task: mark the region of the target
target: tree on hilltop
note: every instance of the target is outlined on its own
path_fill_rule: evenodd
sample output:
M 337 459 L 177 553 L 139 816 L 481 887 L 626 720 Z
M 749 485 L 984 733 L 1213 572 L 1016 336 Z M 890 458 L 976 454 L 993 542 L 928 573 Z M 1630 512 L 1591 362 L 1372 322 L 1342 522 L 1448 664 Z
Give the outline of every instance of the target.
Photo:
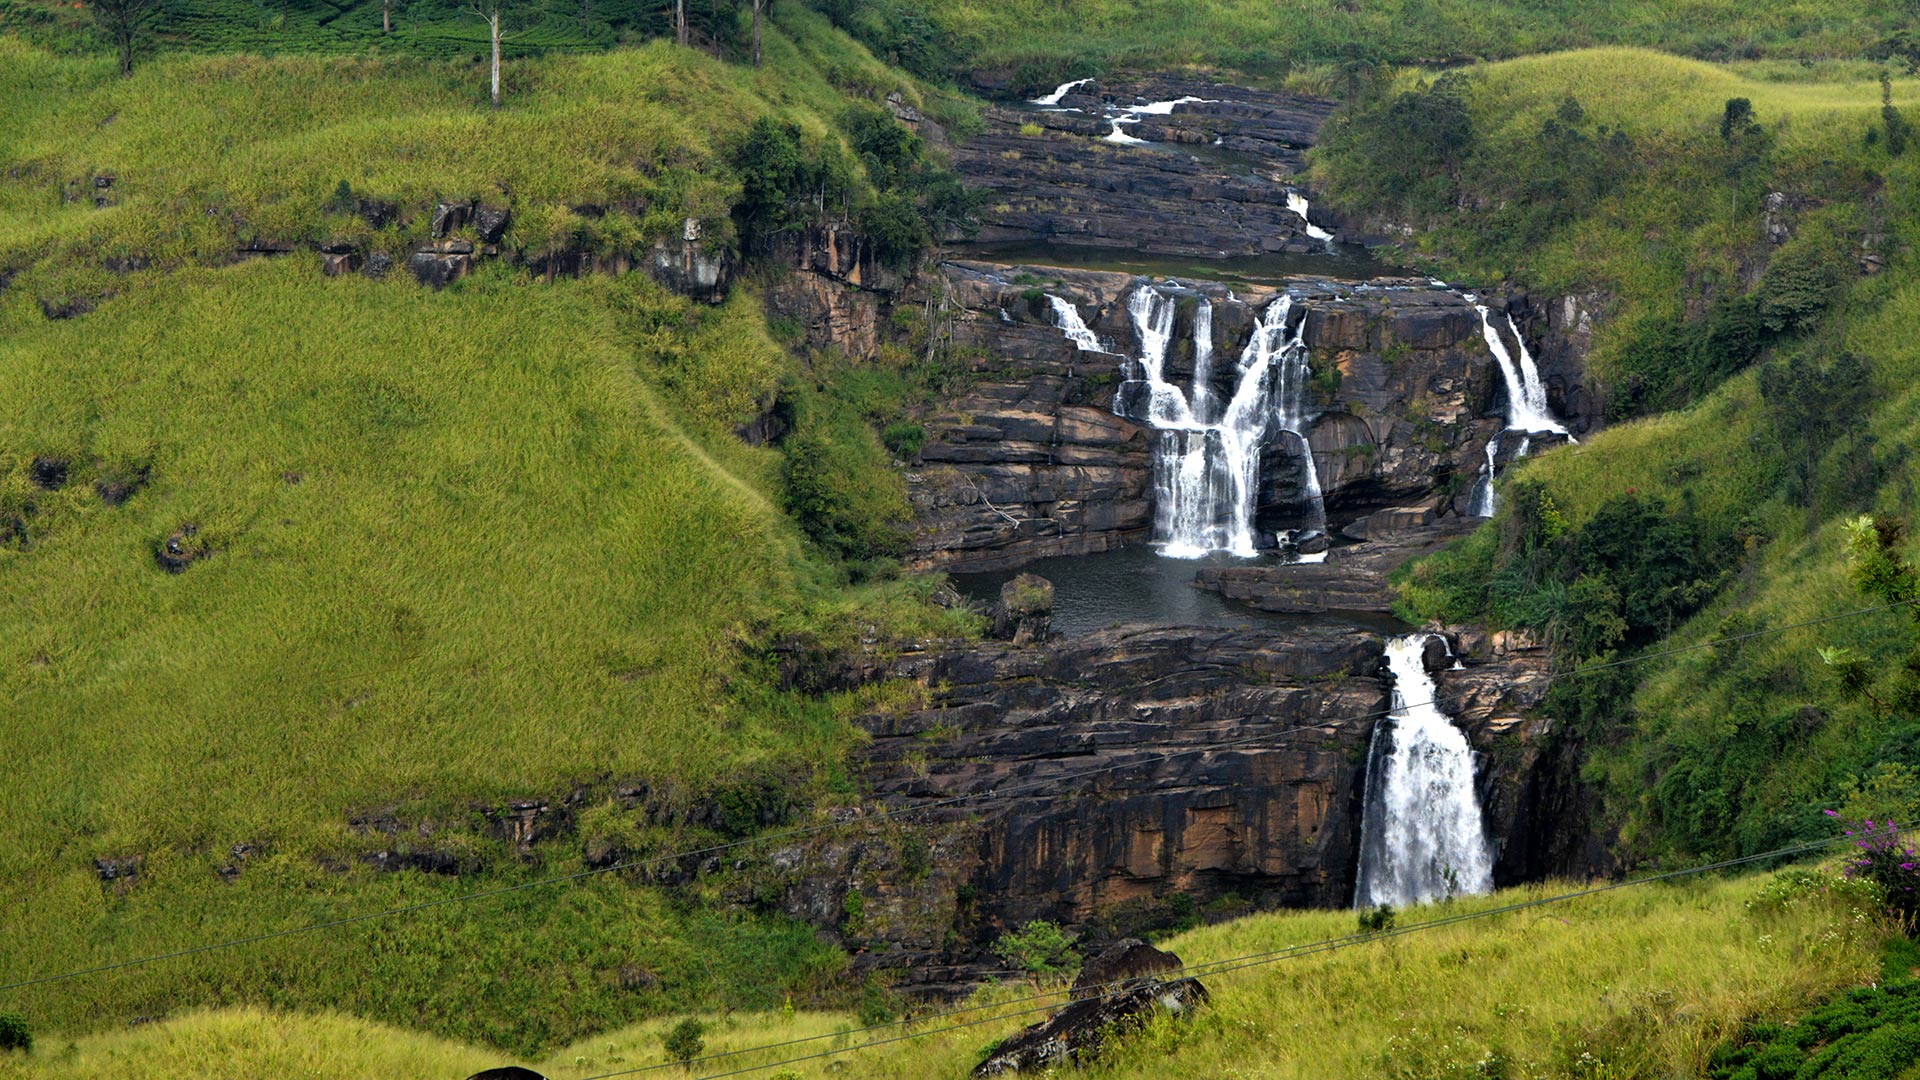
M 142 36 L 159 8 L 159 0 L 93 0 L 91 10 L 94 20 L 117 48 L 122 78 L 132 75 L 134 47 Z

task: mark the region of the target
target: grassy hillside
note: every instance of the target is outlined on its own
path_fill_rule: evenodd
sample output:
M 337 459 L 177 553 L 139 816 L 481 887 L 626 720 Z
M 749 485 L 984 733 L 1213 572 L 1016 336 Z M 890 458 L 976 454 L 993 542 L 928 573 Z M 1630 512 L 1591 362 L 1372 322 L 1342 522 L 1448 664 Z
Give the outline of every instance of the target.
M 940 612 L 880 561 L 850 572 L 795 524 L 785 454 L 731 434 L 782 397 L 829 475 L 808 492 L 876 516 L 905 512 L 898 482 L 852 474 L 886 457 L 869 419 L 918 384 L 896 370 L 810 367 L 776 342 L 751 282 L 715 309 L 672 297 L 641 276 L 541 282 L 506 260 L 553 246 L 630 253 L 698 216 L 718 243 L 731 238 L 735 148 L 755 117 L 773 117 L 830 146 L 850 105 L 914 87 L 801 7 L 769 28 L 762 71 L 667 46 L 513 63 L 507 105 L 490 110 L 472 69 L 429 60 L 166 56 L 121 81 L 106 61 L 0 42 L 0 624 L 1 766 L 14 773 L 0 859 L 0 982 L 430 900 L 583 868 L 589 847 L 639 857 L 732 838 L 846 795 L 847 715 L 872 700 L 783 691 L 771 648 L 796 635 L 832 646 L 868 634 L 966 633 L 970 617 Z M 713 880 L 667 893 L 615 876 L 7 996 L 39 1025 L 74 1033 L 203 1003 L 340 1010 L 530 1052 L 663 1010 L 815 999 L 844 959 L 806 928 L 761 914 Z M 427 236 L 428 209 L 443 197 L 511 205 L 504 259 L 437 293 L 397 271 L 384 281 L 322 278 L 312 252 L 235 263 L 235 248 L 257 238 L 309 243 L 335 236 L 402 254 Z M 494 813 L 514 800 L 547 801 L 559 826 L 527 850 L 509 843 Z M 334 201 L 343 181 L 354 197 L 394 203 L 399 218 L 379 229 Z M 95 309 L 55 320 L 44 309 L 77 299 Z M 376 858 L 460 874 L 382 871 Z M 873 196 L 855 174 L 849 202 Z
M 1841 521 L 1862 512 L 1910 519 L 1914 512 L 1914 381 L 1920 362 L 1908 329 L 1920 308 L 1920 281 L 1907 256 L 1920 229 L 1920 210 L 1904 195 L 1916 177 L 1915 149 L 1896 154 L 1889 133 L 1912 110 L 1913 84 L 1894 81 L 1890 120 L 1877 81 L 1776 83 L 1682 60 L 1606 50 L 1518 60 L 1399 90 L 1356 116 L 1321 161 L 1330 182 L 1359 174 L 1389 115 L 1466 116 L 1468 133 L 1452 163 L 1435 154 L 1357 200 L 1437 226 L 1422 242 L 1462 273 L 1490 275 L 1504 262 L 1537 295 L 1583 294 L 1605 315 L 1591 364 L 1618 417 L 1646 417 L 1512 469 L 1500 519 L 1443 557 L 1411 571 L 1403 581 L 1411 616 L 1533 627 L 1557 643 L 1567 665 L 1833 615 L 1874 602 L 1846 585 Z M 1908 648 L 1904 619 L 1891 614 L 1813 628 L 1568 684 L 1557 701 L 1628 854 L 1643 856 L 1760 850 L 1822 828 L 1821 809 L 1845 803 L 1876 775 L 1914 766 L 1912 718 L 1845 692 L 1816 649 L 1844 644 L 1889 665 Z M 1774 244 L 1763 229 L 1764 194 L 1784 192 L 1790 240 Z M 1729 99 L 1750 102 L 1751 118 L 1729 118 Z M 1900 795 L 1862 808 L 1903 812 Z M 1868 255 L 1888 268 L 1867 277 Z
M 967 0 L 853 2 L 849 0 L 814 0 L 877 52 L 923 74 L 966 69 L 1005 72 L 1022 94 L 1087 74 L 1193 65 L 1231 69 L 1245 74 L 1326 80 L 1345 64 L 1414 65 L 1492 59 L 1599 45 L 1635 45 L 1720 61 L 1766 58 L 1815 61 L 1869 55 L 1904 57 L 1913 52 L 1911 14 L 1892 6 L 1855 0 L 1832 3 L 1799 0 L 1765 6 L 1718 0 L 1659 5 L 1638 0 L 1474 4 L 1401 0 L 1360 5 L 1327 0 L 1282 4 L 1245 0 L 1184 0 L 1178 4 L 1137 0 L 1013 0 L 1004 4 Z
M 1088 1077 L 1559 1077 L 1701 1075 L 1716 1049 L 1748 1020 L 1784 1020 L 1837 991 L 1878 977 L 1882 933 L 1859 892 L 1802 870 L 1778 876 L 1644 887 L 1208 977 L 1214 1001 L 1190 1022 L 1159 1024 L 1083 1071 Z M 136 1030 L 74 1040 L 45 1039 L 31 1057 L 0 1057 L 0 1076 L 14 1078 L 298 1075 L 312 1068 L 340 1077 L 455 1076 L 503 1063 L 497 1054 L 335 1017 L 300 1018 L 251 1009 L 189 1015 Z M 985 1046 L 1030 1021 L 1031 1004 L 1010 1004 L 923 1026 L 984 1019 L 978 1026 L 768 1071 L 767 1076 L 962 1077 Z M 829 1036 L 791 1049 L 714 1062 L 702 1072 L 778 1063 L 778 1059 L 853 1045 L 866 1036 L 832 1036 L 860 1025 L 852 1016 L 774 1011 L 714 1017 L 705 1045 L 709 1055 L 785 1040 Z M 1184 934 L 1166 945 L 1192 965 L 1352 934 L 1351 913 L 1321 912 L 1256 916 Z M 595 1036 L 527 1064 L 558 1080 L 662 1065 L 665 1020 Z M 1408 920 L 1471 911 L 1549 892 L 1543 887 L 1402 914 Z M 1024 986 L 985 992 L 982 1003 L 1026 997 Z

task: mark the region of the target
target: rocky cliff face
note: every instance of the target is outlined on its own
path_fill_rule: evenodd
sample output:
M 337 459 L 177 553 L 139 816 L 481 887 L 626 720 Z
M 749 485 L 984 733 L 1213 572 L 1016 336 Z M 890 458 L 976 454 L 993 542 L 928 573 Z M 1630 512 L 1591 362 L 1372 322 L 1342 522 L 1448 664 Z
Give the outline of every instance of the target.
M 1160 79 L 1135 83 L 1087 84 L 1063 100 L 1059 112 L 1024 108 L 988 108 L 986 130 L 952 149 L 954 167 L 984 198 L 976 244 L 1044 242 L 1207 257 L 1317 250 L 1321 245 L 1307 236 L 1305 220 L 1289 209 L 1282 181 L 1297 173 L 1335 103 L 1323 99 L 1190 80 Z M 1123 145 L 1108 141 L 1112 108 L 1197 97 L 1163 114 L 1143 114 L 1121 130 L 1152 145 Z
M 977 380 L 965 395 L 941 405 L 928 420 L 929 440 L 910 476 L 917 516 L 917 551 L 924 564 L 977 570 L 1013 565 L 1039 556 L 1099 551 L 1149 535 L 1152 524 L 1152 456 L 1157 433 L 1114 413 L 1113 400 L 1124 361 L 1142 348 L 1125 300 L 1148 281 L 1124 274 L 962 261 L 945 264 L 946 289 L 956 309 L 953 336 Z M 1501 379 L 1470 300 L 1411 278 L 1352 283 L 1302 277 L 1284 285 L 1303 315 L 1313 374 L 1310 444 L 1331 525 L 1364 535 L 1367 521 L 1386 511 L 1429 521 L 1462 515 L 1487 440 L 1504 425 Z M 1216 395 L 1231 398 L 1237 358 L 1278 288 L 1183 280 L 1167 370 L 1183 386 L 1193 378 L 1195 313 L 1202 298 L 1211 306 Z M 1256 527 L 1266 533 L 1304 526 L 1311 514 L 1295 439 L 1270 439 L 1264 453 Z M 1545 375 L 1564 406 L 1585 407 L 1577 349 L 1535 342 L 1536 351 L 1553 352 Z M 1104 349 L 1080 349 L 1057 328 L 1049 295 L 1072 303 Z M 1583 431 L 1598 421 L 1592 412 L 1567 412 L 1573 427 Z
M 1389 700 L 1381 635 L 1328 623 L 1305 622 L 1272 630 L 1131 627 L 1049 644 L 987 644 L 908 655 L 888 673 L 925 687 L 925 707 L 866 717 L 873 740 L 862 759 L 873 802 L 920 813 L 775 854 L 784 909 L 839 935 L 856 952 L 858 966 L 886 968 L 925 988 L 958 987 L 995 966 L 988 947 L 1007 929 L 1039 917 L 1082 928 L 1097 943 L 1217 912 L 1288 906 L 1340 907 L 1350 903 L 1357 867 L 1366 749 Z M 1545 654 L 1521 641 L 1457 635 L 1467 667 L 1439 675 L 1439 690 L 1478 751 L 1489 833 L 1500 848 L 1502 882 L 1535 874 L 1541 770 L 1550 768 L 1549 727 L 1524 715 L 1544 691 Z

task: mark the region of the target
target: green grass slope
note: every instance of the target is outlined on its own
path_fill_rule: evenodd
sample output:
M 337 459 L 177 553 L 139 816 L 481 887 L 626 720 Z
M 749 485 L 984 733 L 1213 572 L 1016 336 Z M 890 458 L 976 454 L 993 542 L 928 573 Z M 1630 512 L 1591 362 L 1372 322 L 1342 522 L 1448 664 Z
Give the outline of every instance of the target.
M 1433 159 L 1367 199 L 1436 226 L 1425 243 L 1471 276 L 1505 264 L 1537 295 L 1585 294 L 1604 315 L 1591 363 L 1617 414 L 1641 418 L 1511 469 L 1501 518 L 1445 555 L 1407 572 L 1402 581 L 1409 616 L 1535 628 L 1556 644 L 1566 665 L 1834 616 L 1875 602 L 1846 584 L 1843 521 L 1862 512 L 1910 519 L 1914 513 L 1915 380 L 1920 361 L 1909 327 L 1920 310 L 1920 281 L 1908 255 L 1920 229 L 1914 148 L 1894 153 L 1877 81 L 1773 83 L 1691 61 L 1603 50 L 1523 59 L 1469 70 L 1452 86 L 1405 88 L 1383 108 L 1443 116 L 1452 93 L 1470 118 L 1472 135 L 1452 167 Z M 1762 850 L 1825 828 L 1821 809 L 1848 804 L 1875 814 L 1906 813 L 1910 792 L 1852 801 L 1874 776 L 1915 767 L 1913 718 L 1848 693 L 1820 660 L 1820 647 L 1849 646 L 1893 671 L 1910 644 L 1902 618 L 1888 614 L 1811 627 L 1568 684 L 1555 702 L 1626 855 L 1644 857 Z M 1369 160 L 1367 120 L 1354 120 L 1345 145 L 1331 145 L 1320 163 L 1333 180 Z M 1762 225 L 1764 194 L 1789 193 L 1792 240 L 1771 244 Z M 1757 127 L 1720 132 L 1728 99 L 1749 100 Z M 1911 112 L 1914 85 L 1893 82 L 1893 109 Z M 1601 154 L 1608 131 L 1628 138 L 1620 155 Z M 1434 199 L 1460 199 L 1466 209 L 1433 216 Z M 1865 276 L 1866 255 L 1888 268 Z
M 826 379 L 776 343 L 752 282 L 712 309 L 668 295 L 639 275 L 545 283 L 502 260 L 437 293 L 397 270 L 387 281 L 322 277 L 312 253 L 234 263 L 235 247 L 254 237 L 308 242 L 336 234 L 402 253 L 424 236 L 435 198 L 501 200 L 515 209 L 505 252 L 632 251 L 693 215 L 729 237 L 731 143 L 755 116 L 778 116 L 824 138 L 847 103 L 914 87 L 802 7 L 769 26 L 764 70 L 665 46 L 514 63 L 507 106 L 488 109 L 473 70 L 429 60 L 165 56 L 123 82 L 104 61 L 0 41 L 0 574 L 1 766 L 13 774 L 0 859 L 0 983 L 580 871 L 589 844 L 639 857 L 730 839 L 849 791 L 841 760 L 858 736 L 846 716 L 872 699 L 783 691 L 770 647 L 796 633 L 831 646 L 864 632 L 965 632 L 969 616 L 929 613 L 922 585 L 877 575 L 859 588 L 785 513 L 780 450 L 748 447 L 731 433 L 776 398 Z M 845 959 L 812 933 L 702 881 L 671 893 L 614 875 L 6 995 L 37 1024 L 73 1033 L 214 1003 L 339 1010 L 530 1052 L 665 1010 L 814 999 Z M 566 828 L 526 850 L 509 843 L 492 812 L 517 799 L 547 800 Z M 328 205 L 340 180 L 411 215 L 379 232 Z M 849 413 L 829 452 L 883 453 L 865 417 Z M 42 305 L 74 297 L 97 304 L 89 314 L 52 321 Z M 367 861 L 379 854 L 459 872 L 381 871 Z M 194 559 L 175 575 L 158 558 L 169 537 Z M 89 177 L 113 174 L 112 205 L 95 209 Z M 615 786 L 639 784 L 645 807 L 616 802 Z M 105 262 L 133 254 L 151 268 L 116 273 Z M 98 859 L 138 872 L 103 881 Z
M 1189 1021 L 1157 1023 L 1078 1072 L 1089 1077 L 1234 1078 L 1699 1076 L 1724 1041 L 1752 1020 L 1785 1020 L 1837 991 L 1870 980 L 1878 973 L 1881 928 L 1858 889 L 1835 887 L 1821 875 L 1792 870 L 1777 876 L 1643 887 L 1207 977 L 1214 1001 Z M 497 1054 L 345 1019 L 228 1009 L 187 1016 L 141 1029 L 68 1041 L 45 1037 L 31 1056 L 0 1056 L 0 1077 L 24 1078 L 304 1075 L 309 1068 L 340 1077 L 457 1076 L 503 1063 Z M 854 1017 L 820 1013 L 736 1013 L 712 1019 L 704 1052 L 714 1055 L 797 1038 L 815 1042 L 711 1063 L 701 1073 L 759 1066 L 772 1076 L 962 1078 L 985 1046 L 1033 1020 L 1025 986 L 985 991 L 976 1003 L 991 1007 L 947 1020 L 931 1019 L 907 1029 L 925 1037 L 786 1066 L 784 1060 L 895 1034 L 849 1035 Z M 1260 915 L 1183 934 L 1166 945 L 1191 964 L 1207 963 L 1352 934 L 1351 912 Z M 663 1066 L 665 1020 L 598 1035 L 526 1063 L 557 1080 Z M 1402 913 L 1402 922 L 1473 911 L 1549 893 L 1545 886 Z M 971 1020 L 986 1021 L 951 1032 L 935 1029 Z

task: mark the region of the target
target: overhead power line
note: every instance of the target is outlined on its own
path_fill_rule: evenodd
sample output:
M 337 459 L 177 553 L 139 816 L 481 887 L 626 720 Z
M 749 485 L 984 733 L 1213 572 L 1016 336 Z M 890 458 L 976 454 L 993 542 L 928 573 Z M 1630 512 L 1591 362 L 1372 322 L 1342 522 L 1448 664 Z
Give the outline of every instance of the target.
M 1305 956 L 1583 898 L 1599 894 L 1823 850 L 1853 839 L 1842 835 L 1735 858 L 1501 905 L 1493 908 L 1450 915 L 1380 931 L 1358 933 L 1186 966 L 1179 974 L 1188 977 L 1212 977 Z M 1006 1012 L 997 1010 L 1058 997 L 1057 992 L 962 1007 L 915 1018 L 772 1043 L 695 1058 L 687 1062 L 667 1062 L 589 1076 L 582 1080 L 609 1080 L 735 1058 L 874 1031 L 887 1030 L 993 1009 L 993 1015 L 962 1022 L 720 1072 L 703 1074 L 701 1080 L 738 1076 L 1052 1011 L 1052 1004 Z M 1127 984 L 1130 978 L 1077 988 L 1082 991 L 1104 991 Z

